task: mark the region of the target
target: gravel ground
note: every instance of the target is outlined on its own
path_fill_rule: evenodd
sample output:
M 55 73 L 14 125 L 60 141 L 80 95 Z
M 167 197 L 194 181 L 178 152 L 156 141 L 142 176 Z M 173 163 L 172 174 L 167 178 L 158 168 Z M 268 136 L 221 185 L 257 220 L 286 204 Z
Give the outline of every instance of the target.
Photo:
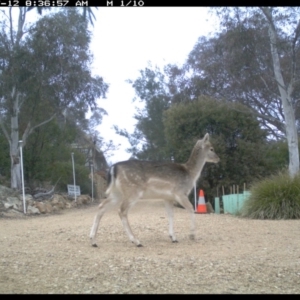
M 97 207 L 93 205 L 84 208 L 65 210 L 58 214 L 34 217 L 22 216 L 11 218 L 0 218 L 0 293 L 110 293 L 169 293 L 176 294 L 205 293 L 209 294 L 224 293 L 238 294 L 273 293 L 300 293 L 300 220 L 287 220 L 269 221 L 241 219 L 230 215 L 203 214 L 196 215 L 197 233 L 195 242 L 188 239 L 190 218 L 184 209 L 175 208 L 174 219 L 174 226 L 179 243 L 171 243 L 168 234 L 168 224 L 162 200 L 148 200 L 139 203 L 129 212 L 129 219 L 133 232 L 137 235 L 144 247 L 138 248 L 128 240 L 116 211 L 112 211 L 106 214 L 101 221 L 97 237 L 99 248 L 90 247 L 89 233 Z

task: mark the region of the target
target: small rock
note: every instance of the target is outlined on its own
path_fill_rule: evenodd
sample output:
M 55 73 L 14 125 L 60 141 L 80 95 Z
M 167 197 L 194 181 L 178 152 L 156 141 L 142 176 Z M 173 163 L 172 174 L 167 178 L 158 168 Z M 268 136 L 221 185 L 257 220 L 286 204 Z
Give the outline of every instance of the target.
M 63 202 L 59 202 L 57 205 L 57 207 L 61 208 L 59 209 L 64 209 L 65 207 L 65 203 Z
M 52 213 L 53 209 L 51 204 L 48 202 L 45 203 L 46 212 L 48 213 Z
M 20 209 L 22 206 L 22 202 L 16 197 L 7 197 L 5 203 L 4 201 L 4 206 L 6 209 L 10 209 L 12 208 L 16 210 L 20 210 Z
M 79 203 L 84 204 L 88 204 L 91 200 L 89 196 L 87 195 L 80 195 L 77 199 L 78 202 L 79 200 Z
M 40 212 L 38 208 L 34 207 L 29 205 L 27 208 L 27 213 L 32 214 L 40 214 Z
M 71 203 L 67 202 L 65 205 L 65 208 L 70 209 L 72 207 Z
M 6 209 L 10 209 L 13 208 L 13 204 L 5 202 L 4 205 L 4 206 Z
M 77 205 L 82 205 L 82 203 L 83 203 L 81 198 L 77 198 L 76 201 Z
M 41 212 L 40 213 L 44 214 L 48 211 L 46 211 L 46 207 L 44 203 L 42 202 L 37 202 L 36 204 L 36 208 L 39 208 L 37 209 Z
M 52 205 L 52 211 L 55 212 L 61 210 L 57 207 L 59 206 L 54 205 L 53 207 Z

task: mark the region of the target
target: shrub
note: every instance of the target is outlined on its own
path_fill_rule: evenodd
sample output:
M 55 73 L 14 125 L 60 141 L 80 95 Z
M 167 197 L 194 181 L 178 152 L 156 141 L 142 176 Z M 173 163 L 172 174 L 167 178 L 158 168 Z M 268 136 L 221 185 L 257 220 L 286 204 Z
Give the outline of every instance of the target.
M 250 190 L 251 191 L 251 195 L 245 202 L 241 211 L 241 216 L 256 219 L 300 219 L 300 174 L 292 178 L 289 176 L 288 172 L 281 172 L 254 184 Z

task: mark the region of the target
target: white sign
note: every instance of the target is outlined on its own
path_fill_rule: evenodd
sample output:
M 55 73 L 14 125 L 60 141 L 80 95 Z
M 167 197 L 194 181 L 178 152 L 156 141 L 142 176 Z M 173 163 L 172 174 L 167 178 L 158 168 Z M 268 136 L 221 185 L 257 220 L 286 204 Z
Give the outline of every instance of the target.
M 68 183 L 67 187 L 68 191 L 68 195 L 71 196 L 75 196 L 75 192 L 76 193 L 76 197 L 77 196 L 81 195 L 80 186 L 75 185 L 75 191 L 74 189 L 74 185 L 69 185 Z

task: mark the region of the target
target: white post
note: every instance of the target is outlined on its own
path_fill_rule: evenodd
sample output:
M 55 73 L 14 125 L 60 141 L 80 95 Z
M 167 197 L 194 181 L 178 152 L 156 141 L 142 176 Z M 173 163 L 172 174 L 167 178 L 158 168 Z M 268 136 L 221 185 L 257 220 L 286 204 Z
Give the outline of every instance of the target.
M 91 169 L 92 179 L 91 177 L 92 185 L 92 203 L 93 201 L 93 171 L 94 173 L 93 168 L 93 162 L 91 165 Z
M 22 144 L 22 140 L 19 141 L 20 153 L 20 157 L 21 169 L 22 185 L 23 202 L 23 209 L 25 215 L 26 213 L 26 201 L 25 196 L 24 179 L 23 162 Z
M 74 159 L 74 154 L 73 152 L 71 153 L 72 159 L 73 172 L 74 186 L 74 190 L 75 202 L 77 202 L 76 197 L 76 189 L 75 174 Z

